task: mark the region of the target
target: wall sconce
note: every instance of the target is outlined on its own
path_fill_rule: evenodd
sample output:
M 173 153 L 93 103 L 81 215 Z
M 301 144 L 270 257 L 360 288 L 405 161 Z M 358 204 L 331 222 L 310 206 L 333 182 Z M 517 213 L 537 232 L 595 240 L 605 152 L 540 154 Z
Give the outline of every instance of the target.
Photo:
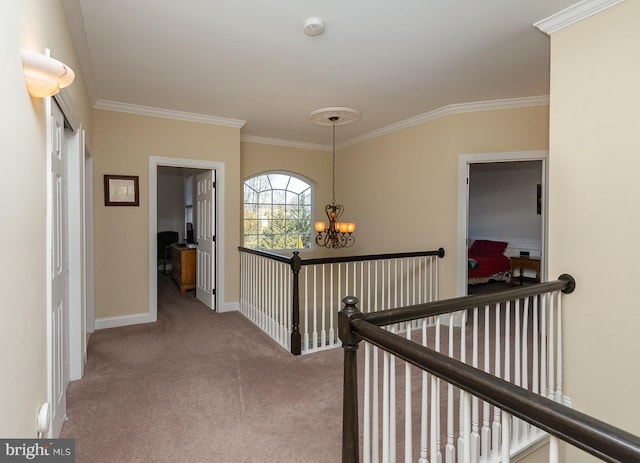
M 41 98 L 54 95 L 72 83 L 75 77 L 74 71 L 67 65 L 49 56 L 33 51 L 22 49 L 21 54 L 25 79 L 29 93 L 32 97 Z

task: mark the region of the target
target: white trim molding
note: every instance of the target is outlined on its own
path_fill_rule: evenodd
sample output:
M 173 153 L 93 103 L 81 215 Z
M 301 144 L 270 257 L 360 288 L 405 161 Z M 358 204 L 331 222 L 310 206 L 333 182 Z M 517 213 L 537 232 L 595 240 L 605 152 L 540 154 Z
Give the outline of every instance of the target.
M 331 151 L 333 146 L 329 145 L 303 142 L 289 140 L 268 138 L 248 135 L 241 135 L 241 142 L 272 145 L 287 147 L 299 148 L 303 149 L 312 150 Z
M 455 114 L 485 111 L 549 105 L 549 95 L 538 96 L 475 102 L 448 105 L 437 109 L 378 129 L 357 137 L 352 138 L 338 145 L 338 149 L 359 143 L 384 135 L 440 118 Z
M 336 148 L 340 149 L 423 123 L 440 118 L 455 114 L 495 110 L 509 109 L 549 105 L 549 95 L 484 101 L 448 105 L 381 128 L 336 144 Z M 265 144 L 313 150 L 331 151 L 331 145 L 327 145 L 260 137 L 248 135 L 242 135 L 240 141 L 250 143 Z
M 458 208 L 457 273 L 457 296 L 463 296 L 467 295 L 467 265 L 468 233 L 468 198 L 469 185 L 467 181 L 469 173 L 469 165 L 473 163 L 528 161 L 543 161 L 542 175 L 543 201 L 543 215 L 540 251 L 542 263 L 541 276 L 543 282 L 546 278 L 546 267 L 547 257 L 546 253 L 547 233 L 546 215 L 547 207 L 547 168 L 548 150 L 537 150 L 535 151 L 525 151 L 467 154 L 461 154 L 458 158 Z
M 625 0 L 583 0 L 533 24 L 533 26 L 537 28 L 541 31 L 549 35 L 572 25 L 589 17 L 595 15 L 616 5 L 623 2 Z
M 94 109 L 99 109 L 148 116 L 165 118 L 169 119 L 223 126 L 235 128 L 242 128 L 247 121 L 193 113 L 165 109 L 131 104 L 99 99 L 94 105 Z
M 225 226 L 225 162 L 182 158 L 173 158 L 154 156 L 149 156 L 149 261 L 148 265 L 149 273 L 149 318 L 153 321 L 157 321 L 157 260 L 156 256 L 157 250 L 157 166 L 181 167 L 216 170 L 216 211 L 217 223 L 222 225 L 218 226 L 216 238 L 217 249 L 216 296 L 216 307 L 211 309 L 222 311 L 234 310 L 234 302 L 225 304 L 225 248 L 226 239 Z
M 156 321 L 155 317 L 152 317 L 150 313 L 146 312 L 145 313 L 141 313 L 119 316 L 99 318 L 95 319 L 95 329 L 97 330 L 131 325 L 154 322 Z

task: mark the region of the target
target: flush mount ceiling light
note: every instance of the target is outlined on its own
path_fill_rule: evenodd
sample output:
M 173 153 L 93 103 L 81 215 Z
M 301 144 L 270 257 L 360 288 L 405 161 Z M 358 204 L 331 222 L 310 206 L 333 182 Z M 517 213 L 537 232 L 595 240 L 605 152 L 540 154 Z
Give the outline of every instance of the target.
M 320 35 L 324 32 L 325 28 L 324 24 L 322 20 L 318 18 L 310 18 L 305 21 L 304 27 L 304 31 L 306 35 L 311 36 L 316 36 Z
M 344 107 L 330 107 L 316 110 L 309 114 L 309 119 L 313 122 L 319 125 L 331 125 L 333 137 L 332 150 L 332 203 L 325 206 L 325 212 L 329 220 L 328 225 L 324 222 L 315 222 L 315 229 L 317 233 L 315 241 L 317 245 L 336 249 L 340 248 L 351 247 L 355 241 L 353 234 L 355 230 L 355 223 L 338 222 L 344 211 L 344 207 L 335 201 L 335 154 L 336 150 L 335 133 L 335 129 L 336 125 L 344 125 L 356 121 L 360 115 L 360 111 L 352 108 Z
M 49 56 L 29 50 L 21 49 L 21 56 L 26 84 L 30 95 L 34 97 L 39 98 L 55 95 L 63 88 L 71 84 L 75 77 L 74 71 L 67 65 Z

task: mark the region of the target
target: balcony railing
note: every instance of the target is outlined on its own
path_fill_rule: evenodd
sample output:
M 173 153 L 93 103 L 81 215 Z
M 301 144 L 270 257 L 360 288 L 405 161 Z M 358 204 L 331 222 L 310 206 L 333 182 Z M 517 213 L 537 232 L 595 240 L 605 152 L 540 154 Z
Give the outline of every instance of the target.
M 292 257 L 240 247 L 241 258 L 240 311 L 285 348 L 297 355 L 340 346 L 337 336 L 337 316 L 341 299 L 348 294 L 357 293 L 361 295 L 361 306 L 365 312 L 376 312 L 410 304 L 418 304 L 438 300 L 438 259 L 444 257 L 444 249 L 427 251 L 328 258 L 302 259 L 296 251 Z

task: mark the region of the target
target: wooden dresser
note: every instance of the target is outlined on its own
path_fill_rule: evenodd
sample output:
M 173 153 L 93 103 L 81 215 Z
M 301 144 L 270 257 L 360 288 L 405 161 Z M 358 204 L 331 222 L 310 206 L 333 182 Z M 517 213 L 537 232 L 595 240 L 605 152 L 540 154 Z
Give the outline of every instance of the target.
M 196 248 L 187 248 L 186 245 L 171 245 L 172 265 L 172 277 L 177 284 L 182 294 L 183 294 L 188 290 L 195 289 L 196 285 Z

